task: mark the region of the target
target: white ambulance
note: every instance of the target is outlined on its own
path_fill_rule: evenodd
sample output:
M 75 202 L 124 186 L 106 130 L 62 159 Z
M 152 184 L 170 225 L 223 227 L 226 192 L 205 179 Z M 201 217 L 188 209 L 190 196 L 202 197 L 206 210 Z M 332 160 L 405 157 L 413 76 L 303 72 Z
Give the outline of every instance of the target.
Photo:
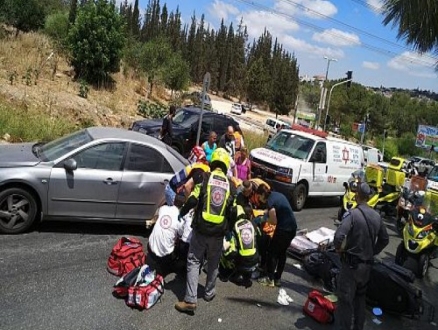
M 264 148 L 256 148 L 251 151 L 250 156 L 253 177 L 259 177 L 270 184 L 273 190 L 281 192 L 287 196 L 294 210 L 298 211 L 302 209 L 308 196 L 342 196 L 345 191 L 343 183 L 347 181 L 353 172 L 362 168 L 364 164 L 363 149 L 357 144 L 329 136 L 324 132 L 310 129 L 295 124 L 291 129 L 282 130 L 273 137 Z

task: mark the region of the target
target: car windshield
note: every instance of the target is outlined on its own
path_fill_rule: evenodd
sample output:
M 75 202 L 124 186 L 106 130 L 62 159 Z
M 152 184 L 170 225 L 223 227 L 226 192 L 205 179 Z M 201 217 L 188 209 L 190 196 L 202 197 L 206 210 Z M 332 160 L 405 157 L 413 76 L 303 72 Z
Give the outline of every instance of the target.
M 431 171 L 428 176 L 428 179 L 432 181 L 438 182 L 438 166 L 435 166 Z
M 289 132 L 285 131 L 281 131 L 276 135 L 267 143 L 266 148 L 270 149 L 288 156 L 299 159 L 304 160 L 308 158 L 309 154 L 313 147 L 315 142 L 312 140 L 296 134 Z
M 93 140 L 89 133 L 85 130 L 82 130 L 63 137 L 45 144 L 40 147 L 38 153 L 43 161 L 53 161 L 61 157 L 69 152 L 78 148 Z
M 176 113 L 173 119 L 173 123 L 181 126 L 185 128 L 189 128 L 195 123 L 198 121 L 199 115 L 198 113 L 184 109 L 179 109 Z
M 421 161 L 421 158 L 417 157 L 412 157 L 409 159 L 413 162 L 417 162 Z

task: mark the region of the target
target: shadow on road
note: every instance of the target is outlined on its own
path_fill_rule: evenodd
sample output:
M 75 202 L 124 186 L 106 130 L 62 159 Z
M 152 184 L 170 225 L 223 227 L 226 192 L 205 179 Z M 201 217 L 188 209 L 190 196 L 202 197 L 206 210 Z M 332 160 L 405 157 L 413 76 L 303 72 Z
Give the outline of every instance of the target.
M 322 208 L 339 207 L 340 205 L 340 201 L 339 197 L 335 196 L 336 197 L 308 197 L 305 204 L 304 209 L 315 209 Z

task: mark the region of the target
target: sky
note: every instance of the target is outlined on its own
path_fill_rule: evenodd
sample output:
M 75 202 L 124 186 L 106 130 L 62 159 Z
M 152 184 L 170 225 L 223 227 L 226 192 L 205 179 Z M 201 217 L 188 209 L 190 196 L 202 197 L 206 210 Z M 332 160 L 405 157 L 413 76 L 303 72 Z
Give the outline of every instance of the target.
M 434 68 L 438 60 L 438 55 L 429 53 L 421 55 L 415 52 L 412 47 L 397 39 L 397 28 L 390 25 L 384 26 L 380 0 L 204 0 L 161 0 L 160 5 L 166 4 L 169 11 L 175 11 L 178 5 L 184 22 L 189 24 L 194 13 L 198 20 L 204 13 L 206 23 L 217 31 L 222 18 L 227 26 L 232 22 L 235 28 L 242 18 L 247 27 L 250 41 L 259 37 L 266 28 L 283 45 L 286 50 L 295 55 L 299 66 L 300 76 L 326 75 L 328 66 L 328 79 L 346 79 L 346 71 L 353 71 L 353 81 L 370 87 L 391 87 L 426 90 L 438 92 L 438 75 Z M 139 0 L 142 13 L 147 5 L 148 0 Z

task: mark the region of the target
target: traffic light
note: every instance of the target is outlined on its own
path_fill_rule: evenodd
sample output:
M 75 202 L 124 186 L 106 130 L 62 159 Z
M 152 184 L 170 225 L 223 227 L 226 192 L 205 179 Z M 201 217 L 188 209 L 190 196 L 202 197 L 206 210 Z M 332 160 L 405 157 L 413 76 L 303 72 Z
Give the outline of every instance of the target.
M 346 76 L 347 74 L 347 80 L 349 80 L 347 83 L 347 85 L 348 89 L 351 85 L 352 75 L 352 71 L 347 71 Z

